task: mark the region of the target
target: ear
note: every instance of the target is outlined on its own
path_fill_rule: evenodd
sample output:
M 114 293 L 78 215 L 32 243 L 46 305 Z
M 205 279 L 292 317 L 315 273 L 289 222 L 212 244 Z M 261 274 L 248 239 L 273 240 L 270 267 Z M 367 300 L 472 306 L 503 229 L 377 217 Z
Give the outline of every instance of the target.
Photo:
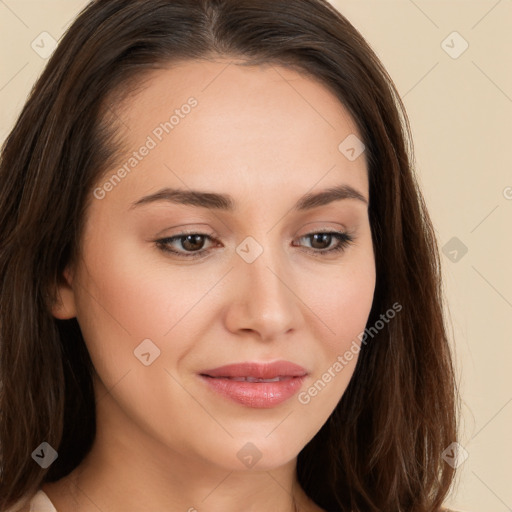
M 58 319 L 69 319 L 77 316 L 76 315 L 75 294 L 72 286 L 73 282 L 73 277 L 70 269 L 66 267 L 59 281 L 56 296 L 57 300 L 52 306 L 51 311 L 53 316 Z

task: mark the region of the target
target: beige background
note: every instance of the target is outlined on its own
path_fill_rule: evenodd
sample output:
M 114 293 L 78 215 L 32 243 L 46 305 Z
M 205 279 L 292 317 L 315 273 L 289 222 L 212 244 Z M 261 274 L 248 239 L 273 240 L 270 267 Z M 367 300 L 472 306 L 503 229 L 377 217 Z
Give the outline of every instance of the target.
M 458 484 L 454 490 L 450 505 L 468 511 L 500 512 L 512 509 L 512 434 L 511 322 L 512 314 L 511 226 L 512 214 L 512 159 L 510 155 L 512 128 L 512 0 L 459 1 L 407 0 L 332 0 L 333 4 L 362 32 L 386 66 L 406 104 L 415 140 L 417 171 L 442 248 L 454 237 L 468 248 L 467 253 L 454 262 L 453 245 L 448 245 L 443 259 L 446 293 L 453 325 L 453 336 L 464 404 L 461 443 L 470 455 L 460 467 Z M 18 0 L 0 0 L 0 102 L 1 108 L 0 141 L 7 135 L 31 87 L 47 60 L 32 50 L 31 44 L 45 38 L 47 49 L 50 40 L 45 31 L 57 40 L 78 11 L 87 3 L 83 0 L 38 1 Z M 459 56 L 453 59 L 465 46 L 465 40 L 469 47 Z

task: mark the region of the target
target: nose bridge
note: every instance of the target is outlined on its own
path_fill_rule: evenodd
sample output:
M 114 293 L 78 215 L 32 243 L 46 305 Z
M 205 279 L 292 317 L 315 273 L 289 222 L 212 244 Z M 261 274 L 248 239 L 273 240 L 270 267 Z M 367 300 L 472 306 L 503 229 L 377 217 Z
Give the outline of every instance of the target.
M 283 295 L 283 289 L 282 276 L 279 275 L 282 266 L 281 262 L 283 259 L 282 248 L 270 243 L 268 236 L 265 244 L 257 244 L 261 247 L 258 251 L 258 246 L 253 242 L 248 241 L 243 249 L 246 250 L 248 245 L 250 250 L 255 258 L 252 262 L 244 259 L 244 263 L 242 266 L 241 273 L 246 274 L 249 285 L 253 290 L 255 294 L 263 293 L 265 296 Z
M 235 286 L 239 288 L 237 294 L 238 312 L 236 318 L 237 328 L 248 329 L 258 331 L 262 337 L 274 337 L 284 333 L 294 326 L 297 322 L 299 313 L 292 289 L 293 285 L 282 244 L 277 243 L 271 234 L 260 234 L 247 237 L 237 248 L 238 268 Z

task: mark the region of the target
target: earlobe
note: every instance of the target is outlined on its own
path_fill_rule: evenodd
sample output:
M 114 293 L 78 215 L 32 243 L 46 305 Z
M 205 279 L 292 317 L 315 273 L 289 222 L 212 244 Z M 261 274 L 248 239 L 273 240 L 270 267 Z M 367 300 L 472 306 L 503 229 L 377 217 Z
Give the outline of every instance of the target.
M 68 268 L 66 267 L 61 278 L 56 291 L 56 300 L 52 306 L 51 311 L 53 316 L 58 319 L 68 319 L 76 317 L 75 295 L 72 285 L 72 276 Z

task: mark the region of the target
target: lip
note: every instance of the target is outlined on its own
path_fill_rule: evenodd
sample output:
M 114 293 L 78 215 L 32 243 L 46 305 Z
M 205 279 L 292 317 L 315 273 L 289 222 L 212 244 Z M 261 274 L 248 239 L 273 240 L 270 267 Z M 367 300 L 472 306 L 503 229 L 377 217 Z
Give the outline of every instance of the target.
M 298 377 L 306 375 L 307 371 L 302 367 L 294 363 L 287 361 L 282 360 L 273 362 L 247 362 L 231 364 L 199 372 L 203 375 L 214 377 L 253 377 L 263 379 L 271 379 L 279 376 Z
M 212 390 L 236 402 L 249 407 L 258 408 L 269 408 L 279 405 L 297 393 L 306 377 L 308 372 L 302 367 L 289 361 L 278 361 L 274 362 L 248 362 L 232 364 L 200 372 L 199 376 Z M 251 382 L 239 379 L 243 378 L 262 379 L 280 379 L 272 382 Z

